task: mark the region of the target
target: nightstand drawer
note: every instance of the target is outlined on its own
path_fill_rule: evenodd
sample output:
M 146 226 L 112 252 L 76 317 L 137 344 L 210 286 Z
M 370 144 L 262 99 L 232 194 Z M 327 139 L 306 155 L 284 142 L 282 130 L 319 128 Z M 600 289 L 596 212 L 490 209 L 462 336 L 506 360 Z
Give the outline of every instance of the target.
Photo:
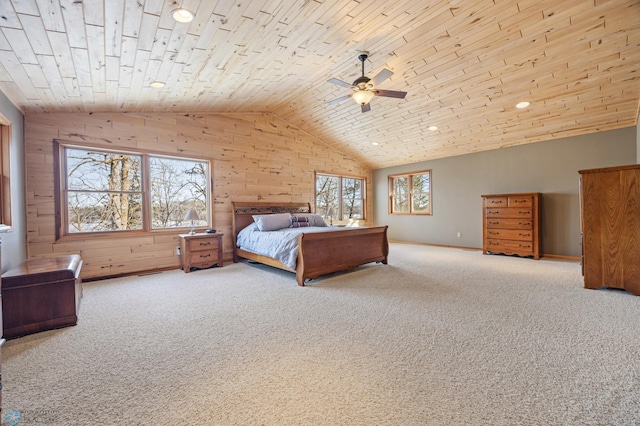
M 201 238 L 196 239 L 190 239 L 188 242 L 189 251 L 212 250 L 217 250 L 219 246 L 219 242 L 218 238 L 207 238 L 205 239 Z
M 200 263 L 207 263 L 213 260 L 218 260 L 217 252 L 206 250 L 208 251 L 202 251 L 194 251 L 189 254 L 189 261 L 191 264 Z

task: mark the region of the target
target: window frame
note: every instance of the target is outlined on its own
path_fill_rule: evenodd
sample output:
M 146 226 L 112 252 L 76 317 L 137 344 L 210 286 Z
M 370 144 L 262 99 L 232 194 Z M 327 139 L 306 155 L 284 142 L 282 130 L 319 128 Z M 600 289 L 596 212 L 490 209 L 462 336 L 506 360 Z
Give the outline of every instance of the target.
M 388 207 L 389 215 L 408 215 L 431 216 L 433 215 L 433 207 L 432 188 L 433 184 L 432 177 L 433 177 L 431 169 L 414 172 L 388 175 L 388 184 L 389 202 Z M 414 211 L 414 201 L 413 178 L 415 176 L 420 176 L 423 175 L 428 175 L 429 177 L 428 204 L 428 211 Z M 408 196 L 408 211 L 404 211 L 400 212 L 394 211 L 394 202 L 395 198 L 394 189 L 394 180 L 398 178 L 407 178 L 408 184 L 408 188 L 407 192 Z
M 4 115 L 0 114 L 0 224 L 11 227 L 12 225 L 12 210 L 11 206 L 12 202 L 11 179 L 11 159 L 10 155 L 11 151 L 12 123 Z
M 314 206 L 316 213 L 320 214 L 324 217 L 326 213 L 317 211 L 318 206 L 317 203 L 317 182 L 318 176 L 334 177 L 339 179 L 338 189 L 339 211 L 334 213 L 335 221 L 342 222 L 352 220 L 365 221 L 367 216 L 367 210 L 366 206 L 367 202 L 367 181 L 366 177 L 361 176 L 334 174 L 336 173 L 327 173 L 316 171 L 314 173 Z M 361 181 L 361 196 L 360 200 L 362 201 L 362 218 L 344 219 L 344 206 L 343 183 L 343 179 L 353 179 Z
M 138 150 L 113 146 L 106 147 L 96 144 L 71 142 L 54 139 L 54 168 L 55 176 L 54 195 L 56 208 L 55 219 L 56 240 L 65 239 L 82 239 L 98 237 L 107 237 L 118 238 L 136 236 L 183 233 L 190 231 L 188 225 L 166 228 L 152 228 L 152 222 L 150 164 L 150 158 L 154 157 L 181 160 L 190 160 L 207 163 L 208 169 L 206 196 L 206 217 L 199 219 L 207 224 L 198 226 L 198 228 L 214 228 L 213 211 L 214 198 L 213 189 L 213 160 L 209 157 L 185 155 L 148 150 Z M 136 156 L 141 157 L 140 183 L 142 227 L 138 229 L 74 232 L 69 232 L 68 192 L 66 170 L 66 148 Z

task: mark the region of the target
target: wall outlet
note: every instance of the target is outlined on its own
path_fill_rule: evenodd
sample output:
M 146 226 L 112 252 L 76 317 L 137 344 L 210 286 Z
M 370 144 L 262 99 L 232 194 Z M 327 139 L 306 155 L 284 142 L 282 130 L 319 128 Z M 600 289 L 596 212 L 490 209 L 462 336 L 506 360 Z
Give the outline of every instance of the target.
M 176 255 L 179 256 L 181 255 L 181 249 L 178 245 L 176 248 Z
M 461 232 L 457 232 L 457 238 L 461 238 Z

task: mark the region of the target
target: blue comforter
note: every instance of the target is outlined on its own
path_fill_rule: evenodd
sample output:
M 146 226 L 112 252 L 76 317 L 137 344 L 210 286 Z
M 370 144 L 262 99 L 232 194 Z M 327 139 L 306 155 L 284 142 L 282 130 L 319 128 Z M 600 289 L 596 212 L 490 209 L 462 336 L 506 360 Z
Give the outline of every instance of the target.
M 237 238 L 237 247 L 247 251 L 277 259 L 292 270 L 296 269 L 298 249 L 297 244 L 299 235 L 303 233 L 321 232 L 345 230 L 350 228 L 338 227 L 315 227 L 287 228 L 274 231 L 259 231 L 255 222 L 240 231 Z

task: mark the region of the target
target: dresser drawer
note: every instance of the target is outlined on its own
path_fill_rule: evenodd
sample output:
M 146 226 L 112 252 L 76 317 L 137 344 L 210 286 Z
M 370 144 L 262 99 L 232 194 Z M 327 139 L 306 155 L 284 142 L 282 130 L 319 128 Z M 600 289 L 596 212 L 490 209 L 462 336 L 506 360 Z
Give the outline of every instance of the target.
M 533 241 L 533 232 L 531 229 L 527 230 L 525 229 L 521 230 L 505 229 L 487 229 L 485 238 L 490 239 L 513 240 L 524 241 Z
M 487 218 L 488 219 L 496 217 L 497 218 L 533 218 L 533 209 L 524 207 L 520 208 L 487 208 L 485 213 Z
M 485 202 L 486 207 L 508 207 L 508 197 L 504 196 L 506 197 L 494 197 L 486 199 Z
M 495 218 L 490 218 L 486 219 L 486 227 L 491 229 L 495 228 L 504 229 L 532 229 L 534 224 L 533 220 L 525 218 L 517 219 L 508 219 L 497 217 Z
M 192 239 L 188 241 L 189 252 L 204 250 L 217 250 L 219 246 L 219 240 L 216 238 L 208 238 L 204 239 L 201 238 L 197 239 Z
M 534 256 L 534 246 L 533 242 L 527 241 L 519 241 L 503 240 L 487 239 L 486 242 L 487 251 L 493 253 L 515 254 L 521 256 Z
M 533 197 L 529 196 L 509 196 L 508 199 L 508 207 L 532 207 L 533 205 Z

